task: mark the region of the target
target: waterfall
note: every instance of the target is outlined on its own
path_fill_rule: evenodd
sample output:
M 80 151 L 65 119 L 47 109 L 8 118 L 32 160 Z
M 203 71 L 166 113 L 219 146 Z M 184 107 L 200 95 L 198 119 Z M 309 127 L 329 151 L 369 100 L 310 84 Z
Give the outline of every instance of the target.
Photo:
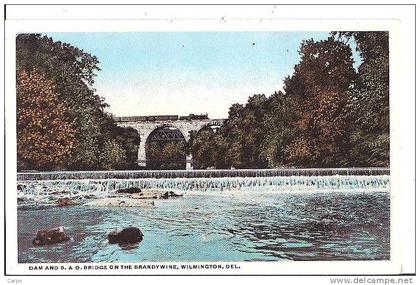
M 137 179 L 79 179 L 57 180 L 34 180 L 18 181 L 17 185 L 18 195 L 18 199 L 38 201 L 51 201 L 60 196 L 74 197 L 78 199 L 91 198 L 106 197 L 113 194 L 122 189 L 133 188 L 147 189 L 154 188 L 179 191 L 246 191 L 253 190 L 257 191 L 267 189 L 275 191 L 296 190 L 316 191 L 321 189 L 326 190 L 373 189 L 381 189 L 388 190 L 390 182 L 389 175 L 361 175 L 357 176 L 353 175 L 349 176 L 345 175 L 335 175 L 333 176 L 283 176 L 249 177 L 181 178 L 163 178 L 157 179 L 153 178 Z
M 389 168 L 319 168 L 297 169 L 292 168 L 288 169 L 284 168 L 278 169 L 227 169 L 193 170 L 135 170 L 113 171 L 66 171 L 44 172 L 22 172 L 17 174 L 18 181 L 35 180 L 53 180 L 76 179 L 143 179 L 152 178 L 159 179 L 182 178 L 192 178 L 245 177 L 273 177 L 296 176 L 332 176 L 341 175 L 346 176 L 387 175 L 391 174 Z

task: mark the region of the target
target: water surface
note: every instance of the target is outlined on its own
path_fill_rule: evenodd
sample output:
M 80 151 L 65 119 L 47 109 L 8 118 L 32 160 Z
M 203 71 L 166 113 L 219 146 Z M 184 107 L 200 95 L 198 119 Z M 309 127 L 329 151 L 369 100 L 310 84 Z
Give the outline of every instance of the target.
M 292 192 L 282 193 L 271 191 L 251 191 L 236 193 L 200 194 L 188 193 L 182 198 L 156 201 L 156 207 L 152 209 L 134 208 L 97 208 L 80 205 L 67 207 L 43 206 L 18 206 L 18 230 L 19 262 L 94 262 L 187 261 L 328 260 L 378 260 L 389 259 L 389 193 L 376 191 L 316 192 L 296 193 Z M 107 234 L 117 227 L 137 226 L 144 232 L 144 240 L 139 244 L 129 247 L 107 244 Z M 68 235 L 72 238 L 70 242 L 44 247 L 34 247 L 31 242 L 38 230 L 64 225 Z

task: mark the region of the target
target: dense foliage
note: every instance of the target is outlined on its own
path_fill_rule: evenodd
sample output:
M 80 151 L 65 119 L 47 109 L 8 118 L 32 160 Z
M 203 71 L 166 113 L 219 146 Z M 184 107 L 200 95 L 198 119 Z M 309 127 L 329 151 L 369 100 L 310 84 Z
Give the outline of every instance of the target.
M 348 124 L 344 118 L 344 108 L 348 101 L 349 93 L 354 83 L 356 73 L 353 67 L 352 53 L 350 47 L 341 42 L 335 41 L 332 37 L 327 40 L 316 42 L 312 40 L 304 41 L 300 49 L 301 61 L 295 67 L 293 75 L 285 79 L 285 93 L 293 98 L 293 106 L 298 118 L 294 125 L 298 129 L 292 141 L 287 147 L 286 154 L 289 160 L 294 162 L 295 166 L 316 167 L 330 167 L 343 165 L 347 149 Z
M 160 169 L 165 170 L 186 169 L 186 164 L 185 160 L 186 158 L 185 145 L 185 141 L 151 141 L 147 143 L 146 150 L 147 163 L 146 164 L 147 169 Z
M 25 86 L 25 76 L 31 79 L 32 89 L 23 88 L 17 98 L 18 114 L 29 112 L 33 114 L 30 110 L 33 106 L 21 101 L 27 97 L 36 96 L 42 101 L 46 99 L 41 91 L 48 84 L 54 87 L 54 104 L 45 105 L 49 107 L 42 115 L 44 121 L 49 121 L 47 110 L 53 114 L 61 113 L 60 118 L 65 124 L 61 132 L 69 132 L 74 138 L 74 143 L 63 153 L 59 162 L 53 159 L 58 153 L 51 141 L 50 136 L 58 136 L 55 129 L 45 126 L 46 132 L 40 133 L 37 139 L 37 146 L 41 146 L 38 142 L 43 142 L 42 149 L 49 154 L 36 158 L 41 160 L 34 165 L 33 159 L 29 159 L 30 155 L 22 153 L 23 149 L 18 148 L 18 166 L 20 170 L 33 168 L 54 169 L 81 169 L 86 170 L 131 168 L 135 166 L 136 155 L 139 139 L 137 133 L 131 129 L 123 129 L 117 126 L 110 115 L 104 112 L 106 105 L 93 87 L 95 72 L 99 70 L 97 58 L 81 50 L 66 43 L 56 42 L 50 38 L 36 34 L 19 34 L 16 39 L 16 50 L 17 86 Z M 22 124 L 18 116 L 18 129 L 18 141 L 24 141 L 23 134 L 32 132 L 29 125 Z M 42 76 L 41 80 L 36 80 L 35 72 Z M 37 118 L 29 118 L 28 121 L 33 121 Z
M 351 132 L 350 142 L 351 146 L 350 157 L 352 158 L 351 165 L 356 166 L 389 166 L 390 139 L 389 136 L 390 131 L 389 98 L 389 41 L 388 32 L 339 32 L 341 33 L 333 33 L 342 39 L 354 39 L 363 61 L 359 68 L 358 76 L 356 82 L 356 87 L 351 90 L 349 102 L 346 107 L 347 120 L 351 123 Z
M 316 42 L 312 40 L 303 41 L 300 50 L 300 62 L 295 66 L 293 74 L 284 80 L 284 93 L 276 92 L 268 98 L 263 95 L 253 95 L 245 105 L 235 104 L 230 108 L 228 119 L 216 134 L 205 131 L 194 132 L 189 143 L 189 149 L 198 168 L 251 168 L 300 167 L 389 166 L 389 75 L 388 34 L 384 32 L 342 32 L 333 34 L 328 39 Z M 354 62 L 348 40 L 354 40 L 363 61 L 357 72 L 353 66 Z
M 45 76 L 34 69 L 29 76 L 27 72 L 20 70 L 17 73 L 17 142 L 18 168 L 41 169 L 41 170 L 48 169 L 52 164 L 59 168 L 65 168 L 65 158 L 73 152 L 77 144 L 75 131 L 73 122 L 68 117 L 68 110 L 60 101 L 55 87 L 52 81 L 45 78 Z
M 190 139 L 187 144 L 187 148 L 189 152 L 194 154 L 193 167 L 195 169 L 205 169 L 214 167 L 221 158 L 215 157 L 219 152 L 217 148 L 217 144 L 216 133 L 212 128 L 208 127 L 204 127 L 198 131 L 192 131 L 190 134 Z

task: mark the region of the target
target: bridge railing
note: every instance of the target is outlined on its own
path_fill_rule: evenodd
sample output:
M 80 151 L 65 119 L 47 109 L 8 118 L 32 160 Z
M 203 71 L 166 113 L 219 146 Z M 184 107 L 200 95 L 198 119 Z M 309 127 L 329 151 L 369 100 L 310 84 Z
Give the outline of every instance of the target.
M 303 169 L 229 169 L 195 170 L 138 170 L 116 171 L 65 171 L 43 172 L 21 172 L 17 173 L 17 177 L 18 181 L 33 180 L 52 180 L 75 179 L 118 179 L 165 178 L 192 178 L 237 177 L 261 177 L 284 176 L 322 176 L 345 175 L 361 176 L 366 175 L 390 175 L 390 168 L 305 168 Z

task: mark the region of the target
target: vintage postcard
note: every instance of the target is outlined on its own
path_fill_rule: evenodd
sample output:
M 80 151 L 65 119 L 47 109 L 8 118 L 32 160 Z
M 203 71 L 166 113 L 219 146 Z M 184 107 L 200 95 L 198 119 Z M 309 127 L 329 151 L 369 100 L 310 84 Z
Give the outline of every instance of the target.
M 412 146 L 414 119 L 413 41 L 413 6 L 300 6 L 147 6 L 10 6 L 6 7 L 5 61 L 6 183 L 5 194 L 5 270 L 8 275 L 262 275 L 414 274 L 414 150 Z M 94 16 L 85 16 L 94 10 Z

